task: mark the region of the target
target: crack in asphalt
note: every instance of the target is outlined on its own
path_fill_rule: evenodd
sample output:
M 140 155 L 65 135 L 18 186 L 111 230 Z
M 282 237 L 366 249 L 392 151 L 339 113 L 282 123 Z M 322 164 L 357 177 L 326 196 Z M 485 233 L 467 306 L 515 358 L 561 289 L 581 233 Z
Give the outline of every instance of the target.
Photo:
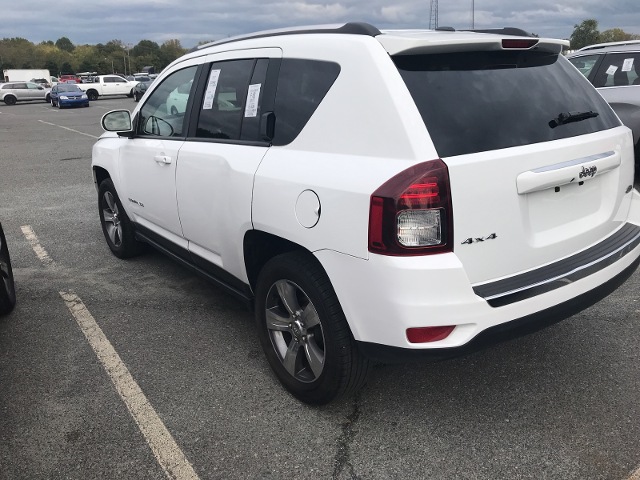
M 334 469 L 332 479 L 337 480 L 339 476 L 347 466 L 349 472 L 349 479 L 358 479 L 355 473 L 354 468 L 350 460 L 350 447 L 355 435 L 354 426 L 359 419 L 360 415 L 359 400 L 359 396 L 354 397 L 353 409 L 342 425 L 342 431 L 337 443 L 337 450 L 334 462 Z

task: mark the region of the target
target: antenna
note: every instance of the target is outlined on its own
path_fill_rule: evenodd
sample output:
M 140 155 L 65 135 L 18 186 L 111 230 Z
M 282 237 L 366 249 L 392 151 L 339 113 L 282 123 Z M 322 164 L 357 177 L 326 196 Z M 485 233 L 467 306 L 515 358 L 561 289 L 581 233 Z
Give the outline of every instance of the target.
M 429 29 L 434 29 L 438 28 L 438 0 L 431 0 L 430 7 L 430 12 Z

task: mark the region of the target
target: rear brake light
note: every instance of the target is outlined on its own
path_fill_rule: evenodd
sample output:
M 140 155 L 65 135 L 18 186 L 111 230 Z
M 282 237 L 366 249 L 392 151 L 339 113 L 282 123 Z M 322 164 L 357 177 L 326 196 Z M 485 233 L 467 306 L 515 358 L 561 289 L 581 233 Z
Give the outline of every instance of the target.
M 424 327 L 410 328 L 406 330 L 407 339 L 411 343 L 427 343 L 442 340 L 449 336 L 456 326 L 436 326 L 434 327 Z
M 536 45 L 539 41 L 538 39 L 502 39 L 502 49 L 527 49 L 532 47 Z
M 416 165 L 400 173 L 378 188 L 371 196 L 369 226 L 369 252 L 390 255 L 421 255 L 448 252 L 452 251 L 453 223 L 448 170 L 443 161 L 439 159 Z

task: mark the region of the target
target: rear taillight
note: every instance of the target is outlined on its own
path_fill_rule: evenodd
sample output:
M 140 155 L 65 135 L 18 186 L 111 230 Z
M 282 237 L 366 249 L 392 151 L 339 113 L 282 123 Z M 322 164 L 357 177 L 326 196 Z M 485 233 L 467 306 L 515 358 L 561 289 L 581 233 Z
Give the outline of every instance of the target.
M 369 252 L 390 255 L 421 255 L 448 252 L 452 251 L 453 223 L 448 168 L 444 162 L 438 159 L 413 166 L 392 178 L 376 190 L 371 197 L 369 224 Z

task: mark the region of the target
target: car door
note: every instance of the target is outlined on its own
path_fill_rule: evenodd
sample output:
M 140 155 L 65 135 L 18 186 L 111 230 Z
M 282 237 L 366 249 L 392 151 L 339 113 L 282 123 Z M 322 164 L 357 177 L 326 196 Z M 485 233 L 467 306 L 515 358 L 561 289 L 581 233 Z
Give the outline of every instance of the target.
M 194 105 L 193 118 L 198 120 L 192 131 L 193 137 L 181 149 L 176 181 L 179 212 L 185 238 L 189 240 L 189 249 L 195 262 L 203 269 L 214 275 L 220 274 L 222 270 L 246 282 L 242 248 L 244 233 L 251 228 L 251 204 L 254 175 L 270 144 L 260 136 L 260 122 L 266 107 L 263 99 L 271 97 L 266 82 L 270 65 L 277 65 L 274 59 L 282 57 L 280 49 L 261 49 L 248 52 L 232 52 L 222 56 L 216 54 L 206 73 L 206 83 L 198 105 Z
M 135 135 L 129 139 L 123 139 L 123 145 L 120 150 L 121 159 L 120 164 L 123 191 L 121 195 L 140 231 L 151 236 L 160 243 L 183 246 L 186 252 L 186 243 L 182 239 L 182 230 L 177 210 L 175 178 L 179 151 L 184 142 L 186 122 L 184 113 L 172 115 L 167 111 L 166 104 L 169 93 L 179 85 L 192 82 L 197 72 L 197 65 L 193 61 L 181 65 L 163 80 L 141 106 L 134 118 Z

